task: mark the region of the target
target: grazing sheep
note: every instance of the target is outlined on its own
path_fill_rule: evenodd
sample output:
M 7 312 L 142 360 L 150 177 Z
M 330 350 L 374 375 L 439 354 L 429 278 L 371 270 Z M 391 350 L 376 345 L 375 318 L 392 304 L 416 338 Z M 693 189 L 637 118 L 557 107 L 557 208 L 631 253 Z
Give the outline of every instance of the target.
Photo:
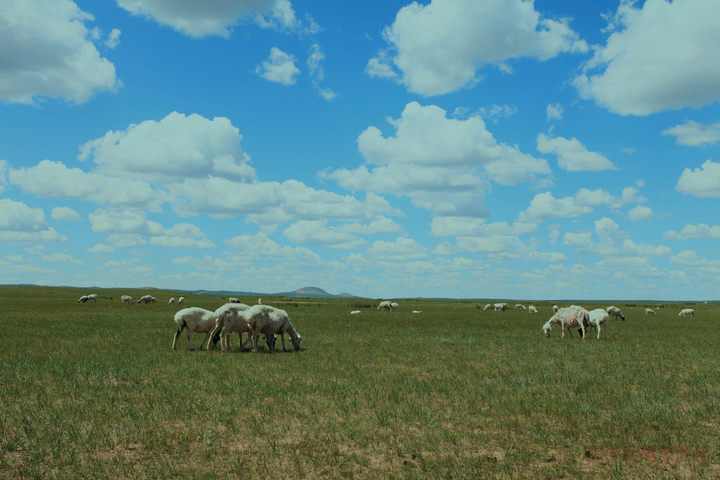
M 524 305 L 520 304 L 515 304 L 514 308 L 516 309 L 520 309 L 524 310 L 527 308 Z
M 252 334 L 252 328 L 243 315 L 241 313 L 250 308 L 248 305 L 240 303 L 227 303 L 215 311 L 215 324 L 210 334 L 213 339 L 216 335 L 220 335 L 221 346 L 223 351 L 229 350 L 229 338 L 232 332 L 237 332 L 239 336 L 241 348 L 245 345 L 242 340 L 242 334 L 247 332 L 249 341 Z M 206 350 L 210 349 L 209 343 Z
M 625 318 L 621 311 L 618 307 L 613 306 L 609 306 L 605 309 L 610 316 L 614 316 L 616 319 L 619 318 L 623 321 L 625 321 Z
M 179 297 L 178 302 L 178 304 L 183 304 L 184 302 L 184 297 Z
M 559 309 L 558 305 L 553 305 L 553 307 L 552 308 L 554 313 L 557 313 Z
M 216 323 L 216 317 L 214 312 L 197 307 L 189 307 L 179 311 L 174 315 L 174 320 L 178 328 L 173 340 L 172 348 L 176 350 L 177 341 L 183 329 L 187 328 L 187 334 L 188 346 L 190 350 L 194 350 L 191 340 L 192 333 L 205 333 L 205 336 L 199 347 L 202 349 L 203 344 L 210 341 L 211 332 L 214 328 Z M 213 344 L 217 343 L 218 338 L 213 335 L 212 340 Z
M 86 303 L 89 299 L 90 298 L 86 295 L 84 295 L 79 298 L 78 303 Z
M 538 313 L 537 308 L 535 306 L 531 305 L 529 306 L 528 307 L 528 313 Z
M 588 312 L 588 318 L 589 328 L 597 328 L 597 339 L 600 340 L 601 326 L 609 322 L 609 315 L 606 310 L 601 308 L 597 308 Z M 606 328 L 606 337 L 607 335 L 607 326 Z
M 502 311 L 506 310 L 507 306 L 507 303 L 495 303 L 494 306 L 494 310 L 497 311 Z
M 361 311 L 359 310 L 354 310 L 349 313 L 352 315 L 356 315 L 361 313 Z
M 175 302 L 175 298 L 173 297 L 172 296 L 169 300 L 168 304 L 174 304 Z
M 410 313 L 414 314 L 418 314 L 422 313 L 422 311 L 414 310 Z
M 288 333 L 295 350 L 299 350 L 300 347 L 301 337 L 292 324 L 286 311 L 273 307 L 265 305 L 255 305 L 246 310 L 241 313 L 247 320 L 252 327 L 253 331 L 252 343 L 254 352 L 258 352 L 257 339 L 261 333 L 266 335 L 270 352 L 272 353 L 274 349 L 274 335 L 279 333 L 282 341 L 283 351 L 286 351 L 284 340 L 284 334 Z
M 262 298 L 258 298 L 257 304 L 262 304 Z
M 391 302 L 391 306 L 392 310 L 397 310 L 399 305 L 395 302 Z
M 645 311 L 645 316 L 651 315 L 655 316 L 656 314 L 657 313 L 653 310 L 649 308 L 646 308 Z
M 155 303 L 156 301 L 155 297 L 154 297 L 150 295 L 144 295 L 139 299 L 137 303 L 139 304 L 144 303 L 144 304 L 151 303 Z
M 686 316 L 690 315 L 694 317 L 694 309 L 686 308 L 687 309 L 682 309 L 678 314 L 678 316 Z
M 97 298 L 98 298 L 97 294 L 91 294 L 86 297 L 88 297 L 88 301 L 92 300 L 93 302 L 97 303 Z
M 489 310 L 490 309 L 492 305 L 490 304 L 486 304 L 482 310 L 485 311 Z
M 588 311 L 578 305 L 571 305 L 571 306 L 559 309 L 545 324 L 542 328 L 546 337 L 550 337 L 550 330 L 553 325 L 560 325 L 562 330 L 562 339 L 565 335 L 565 329 L 567 329 L 572 338 L 572 332 L 571 328 L 580 327 L 581 331 L 581 335 L 584 340 L 585 336 L 585 329 L 588 324 L 589 318 Z
M 391 310 L 393 309 L 392 304 L 392 302 L 388 301 L 381 301 L 378 306 L 377 309 L 378 310 Z
M 126 303 L 133 304 L 134 302 L 134 300 L 132 296 L 127 295 L 123 295 L 121 298 L 121 303 Z
M 241 303 L 239 299 L 235 297 L 232 297 L 228 298 L 228 303 Z

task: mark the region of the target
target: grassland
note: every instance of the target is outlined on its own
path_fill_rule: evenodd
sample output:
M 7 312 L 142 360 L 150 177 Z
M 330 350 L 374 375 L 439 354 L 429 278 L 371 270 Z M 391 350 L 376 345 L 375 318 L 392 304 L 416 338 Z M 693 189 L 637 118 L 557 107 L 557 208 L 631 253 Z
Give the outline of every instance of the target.
M 237 336 L 231 352 L 188 352 L 184 335 L 177 351 L 172 351 L 173 315 L 179 307 L 166 304 L 177 292 L 154 291 L 158 305 L 122 305 L 121 294 L 141 295 L 140 291 L 100 290 L 98 304 L 77 304 L 83 290 L 37 287 L 0 287 L 0 478 L 309 478 L 418 478 L 720 478 L 720 306 L 696 305 L 697 318 L 677 318 L 680 306 L 655 307 L 658 316 L 646 320 L 641 306 L 622 306 L 628 321 L 611 323 L 609 339 L 561 338 L 556 327 L 551 338 L 544 338 L 540 328 L 550 315 L 550 304 L 536 303 L 541 313 L 481 311 L 477 302 L 404 300 L 397 312 L 377 312 L 374 301 L 353 299 L 326 300 L 263 298 L 264 303 L 285 308 L 304 339 L 301 352 L 252 353 L 238 350 Z M 219 296 L 186 296 L 186 305 L 215 309 L 223 303 Z M 364 313 L 350 317 L 356 307 Z

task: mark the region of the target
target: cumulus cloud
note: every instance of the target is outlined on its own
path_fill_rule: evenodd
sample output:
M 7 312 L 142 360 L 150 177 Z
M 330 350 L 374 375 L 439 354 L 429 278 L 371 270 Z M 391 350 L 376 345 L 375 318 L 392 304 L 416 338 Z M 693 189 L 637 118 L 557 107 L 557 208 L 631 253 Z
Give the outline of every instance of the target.
M 145 17 L 191 37 L 218 36 L 228 38 L 233 28 L 245 19 L 250 19 L 263 28 L 270 28 L 284 30 L 297 30 L 301 28 L 301 23 L 297 18 L 289 0 L 241 0 L 235 1 L 213 0 L 182 2 L 171 0 L 116 0 L 119 6 L 133 14 Z
M 51 217 L 57 220 L 68 221 L 80 221 L 81 219 L 80 215 L 74 210 L 68 207 L 54 207 L 51 212 Z
M 0 200 L 0 242 L 22 243 L 29 242 L 58 242 L 67 240 L 65 236 L 60 234 L 48 226 L 43 210 L 36 208 L 32 208 L 23 203 L 4 198 Z
M 605 45 L 594 47 L 594 56 L 584 67 L 584 72 L 572 81 L 583 98 L 592 100 L 613 112 L 623 115 L 646 115 L 666 110 L 703 106 L 720 98 L 720 64 L 715 47 L 720 41 L 720 30 L 716 20 L 720 15 L 720 3 L 713 0 L 689 0 L 669 2 L 665 0 L 647 0 L 640 6 L 633 0 L 622 0 L 609 26 L 611 33 Z
M 83 261 L 74 258 L 70 255 L 66 253 L 56 253 L 51 255 L 46 255 L 42 257 L 44 261 L 54 263 L 65 263 L 82 264 Z
M 407 196 L 417 206 L 441 215 L 485 216 L 484 197 L 488 187 L 486 177 L 500 184 L 509 185 L 534 180 L 536 176 L 549 173 L 547 162 L 523 153 L 517 148 L 496 141 L 479 116 L 473 116 L 465 120 L 447 118 L 445 110 L 435 106 L 424 107 L 415 102 L 407 104 L 400 119 L 388 120 L 396 132 L 395 136 L 385 137 L 377 127 L 368 127 L 358 138 L 358 146 L 367 163 L 353 170 L 343 169 L 323 173 L 321 177 L 334 179 L 346 189 L 390 193 Z
M 688 146 L 702 146 L 711 145 L 720 141 L 720 123 L 706 125 L 693 121 L 687 121 L 683 124 L 680 124 L 662 131 L 662 135 L 670 135 L 675 137 L 677 144 Z
M 550 137 L 540 133 L 537 138 L 537 147 L 540 152 L 546 154 L 552 153 L 557 155 L 559 167 L 567 171 L 595 171 L 612 170 L 616 168 L 612 162 L 602 154 L 590 151 L 575 138 L 568 139 L 561 137 Z
M 112 29 L 105 42 L 105 46 L 111 49 L 115 49 L 119 45 L 121 32 L 119 29 Z
M 375 241 L 367 251 L 369 255 L 382 259 L 399 261 L 399 260 L 422 259 L 428 256 L 426 247 L 422 246 L 414 239 L 407 237 L 400 237 L 392 242 L 379 240 Z
M 0 100 L 13 103 L 32 104 L 40 97 L 61 98 L 74 103 L 84 103 L 99 91 L 115 91 L 119 84 L 113 64 L 105 58 L 101 57 L 93 42 L 93 30 L 86 25 L 93 20 L 93 16 L 83 11 L 71 0 L 11 0 L 0 2 Z
M 585 189 L 581 189 L 576 195 L 562 198 L 555 198 L 550 192 L 546 192 L 535 195 L 531 202 L 529 207 L 518 216 L 520 221 L 529 222 L 539 221 L 543 219 L 552 218 L 571 218 L 583 216 L 592 212 L 594 207 L 603 206 L 611 206 L 617 204 L 618 200 L 607 192 L 601 189 L 591 190 Z
M 295 65 L 295 59 L 293 55 L 284 52 L 276 47 L 272 47 L 268 58 L 256 67 L 255 73 L 267 80 L 287 86 L 296 84 L 296 76 L 301 72 Z
M 644 206 L 636 206 L 628 212 L 628 217 L 631 221 L 636 222 L 648 221 L 654 218 L 654 213 L 652 209 L 648 207 Z
M 716 163 L 710 160 L 706 160 L 700 167 L 695 169 L 685 168 L 682 173 L 676 186 L 677 190 L 683 193 L 700 198 L 720 198 L 720 163 Z
M 333 226 L 329 226 L 327 221 L 321 220 L 301 220 L 294 223 L 283 232 L 283 236 L 296 243 L 305 243 L 323 246 L 336 249 L 357 249 L 365 246 L 365 241 L 353 234 L 341 231 L 337 228 Z
M 695 225 L 687 224 L 679 233 L 673 230 L 666 232 L 663 236 L 664 238 L 676 240 L 697 239 L 720 239 L 720 226 L 712 226 L 705 224 L 699 224 Z
M 324 69 L 322 64 L 325 58 L 324 52 L 318 43 L 311 46 L 307 62 L 313 86 L 318 92 L 322 98 L 328 101 L 334 100 L 336 97 L 336 93 L 330 88 L 324 88 L 320 85 L 324 80 Z
M 546 112 L 547 120 L 550 121 L 555 120 L 559 120 L 563 118 L 564 110 L 562 105 L 558 103 L 553 104 L 548 104 L 546 108 Z
M 434 0 L 426 6 L 414 2 L 398 10 L 394 23 L 383 31 L 383 36 L 388 46 L 368 62 L 366 72 L 372 76 L 396 78 L 412 92 L 427 96 L 445 94 L 476 84 L 480 79 L 479 71 L 487 65 L 494 65 L 509 72 L 508 60 L 524 57 L 529 57 L 544 61 L 564 52 L 587 52 L 588 46 L 569 26 L 569 20 L 544 18 L 534 8 L 533 3 L 520 0 L 494 0 L 479 2 L 475 0 Z
M 666 256 L 671 254 L 671 250 L 669 247 L 662 245 L 655 246 L 643 243 L 637 243 L 628 238 L 620 239 L 626 235 L 612 228 L 613 235 L 607 235 L 599 234 L 600 238 L 599 242 L 592 241 L 592 232 L 579 232 L 577 233 L 569 232 L 564 235 L 564 244 L 583 253 L 612 257 L 637 257 Z M 608 228 L 609 222 L 605 221 L 600 224 L 596 223 L 596 229 Z

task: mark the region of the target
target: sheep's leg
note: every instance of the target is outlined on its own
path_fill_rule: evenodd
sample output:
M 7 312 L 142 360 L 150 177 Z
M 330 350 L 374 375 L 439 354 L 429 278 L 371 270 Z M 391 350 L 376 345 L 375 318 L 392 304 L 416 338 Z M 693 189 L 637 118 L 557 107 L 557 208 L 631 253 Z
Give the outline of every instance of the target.
M 599 341 L 600 337 L 601 329 L 601 324 L 598 324 L 597 329 L 598 330 L 597 334 L 597 338 Z
M 247 338 L 245 342 L 242 341 L 242 332 L 239 333 L 240 336 L 241 348 L 247 348 L 246 346 L 248 342 L 250 342 L 250 346 L 252 349 L 252 333 L 251 331 L 247 331 Z
M 206 345 L 206 350 L 209 351 L 210 349 L 210 340 L 212 339 L 214 342 L 214 344 L 217 344 L 217 340 L 215 340 L 216 336 L 219 332 L 219 327 L 217 324 L 216 326 L 212 328 L 209 334 L 209 338 Z
M 184 327 L 183 325 L 182 327 L 178 327 L 178 329 L 174 337 L 172 345 L 172 349 L 175 350 L 177 345 L 177 341 Z
M 193 346 L 192 345 L 191 340 L 192 330 L 188 328 L 187 338 L 188 342 L 188 346 L 191 351 L 193 351 L 195 350 Z
M 287 352 L 284 340 L 284 331 L 281 331 L 280 334 L 282 343 L 283 351 L 283 352 Z
M 255 331 L 253 332 L 252 341 L 252 351 L 257 352 L 258 352 L 258 343 L 257 343 L 260 332 L 259 331 Z

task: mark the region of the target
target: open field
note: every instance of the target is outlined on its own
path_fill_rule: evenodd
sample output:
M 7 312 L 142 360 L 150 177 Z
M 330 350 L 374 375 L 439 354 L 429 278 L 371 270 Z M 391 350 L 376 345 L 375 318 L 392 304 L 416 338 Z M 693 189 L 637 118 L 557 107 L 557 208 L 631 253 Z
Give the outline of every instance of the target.
M 557 326 L 547 340 L 540 329 L 551 314 L 551 304 L 535 303 L 540 313 L 480 311 L 479 302 L 400 300 L 400 311 L 376 312 L 374 299 L 262 299 L 266 303 L 286 309 L 303 339 L 301 352 L 240 352 L 234 335 L 231 352 L 188 352 L 184 333 L 175 352 L 170 349 L 174 332 L 173 313 L 182 307 L 166 304 L 178 292 L 98 290 L 99 303 L 77 304 L 77 298 L 89 290 L 42 287 L 0 287 L 0 363 L 0 478 L 469 478 L 720 478 L 720 305 L 695 305 L 697 318 L 677 318 L 681 305 L 657 308 L 657 317 L 645 319 L 642 306 L 623 306 L 627 322 L 611 321 L 609 339 L 561 338 Z M 148 305 L 121 305 L 120 295 L 152 293 L 159 303 Z M 219 296 L 186 296 L 185 306 L 218 307 L 224 302 Z M 348 315 L 352 309 L 364 310 L 361 315 Z M 240 298 L 251 305 L 256 298 Z

